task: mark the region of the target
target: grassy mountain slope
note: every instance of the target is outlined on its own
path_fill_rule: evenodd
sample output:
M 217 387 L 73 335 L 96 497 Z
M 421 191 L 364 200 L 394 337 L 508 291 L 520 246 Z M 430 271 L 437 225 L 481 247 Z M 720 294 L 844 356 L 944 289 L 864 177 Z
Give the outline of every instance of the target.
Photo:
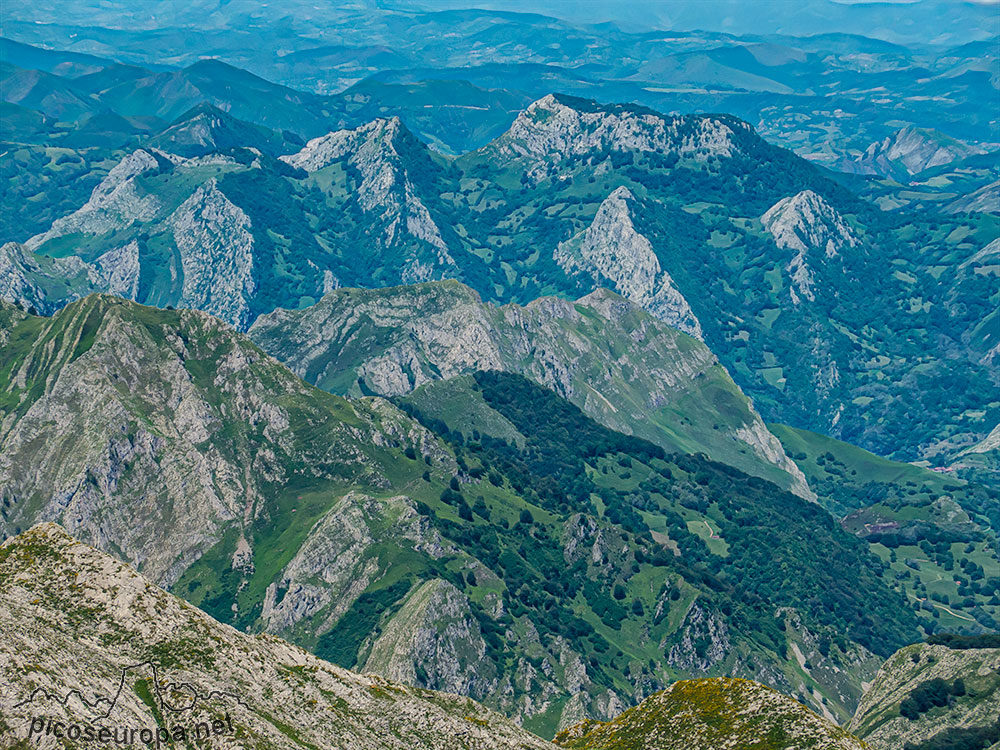
M 868 541 L 873 552 L 885 562 L 885 581 L 905 594 L 928 629 L 963 632 L 997 629 L 1000 613 L 1000 549 L 995 529 L 1000 528 L 1000 493 L 987 482 L 976 483 L 909 464 L 892 462 L 826 436 L 775 424 L 769 427 L 781 440 L 788 454 L 796 461 L 819 496 L 819 502 L 841 519 L 842 528 Z
M 711 673 L 739 673 L 760 656 L 740 656 L 739 636 L 719 630 L 713 611 L 733 609 L 729 622 L 754 622 L 749 631 L 776 637 L 764 650 L 786 654 L 793 669 L 777 681 L 786 692 L 798 692 L 818 701 L 815 686 L 839 681 L 840 698 L 826 691 L 832 712 L 840 701 L 850 703 L 861 687 L 847 675 L 866 674 L 866 656 L 837 641 L 834 630 L 823 633 L 819 621 L 831 624 L 831 612 L 848 603 L 830 580 L 819 587 L 831 586 L 826 602 L 802 591 L 793 593 L 798 581 L 809 587 L 825 566 L 820 560 L 855 558 L 851 581 L 871 580 L 865 610 L 869 611 L 883 584 L 866 577 L 867 553 L 860 550 L 817 506 L 753 490 L 755 479 L 730 480 L 732 470 L 692 457 L 648 458 L 640 440 L 624 455 L 594 462 L 586 456 L 605 454 L 597 435 L 613 435 L 526 380 L 498 373 L 476 374 L 479 397 L 504 419 L 479 422 L 469 438 L 450 431 L 445 419 L 469 420 L 470 410 L 453 410 L 451 401 L 437 400 L 419 390 L 406 399 L 424 423 L 516 480 L 515 486 L 535 487 L 543 508 L 577 507 L 573 499 L 591 495 L 600 515 L 627 528 L 665 551 L 676 549 L 682 578 L 689 582 L 707 574 L 706 584 L 722 598 L 700 599 L 687 610 L 677 647 L 671 649 L 667 661 L 683 668 L 698 665 Z M 633 576 L 625 566 L 621 600 L 627 604 L 634 586 L 644 587 L 642 573 L 648 551 L 634 553 Z M 501 424 L 525 437 L 523 450 L 489 438 L 489 424 Z M 771 605 L 813 610 L 763 616 L 756 596 L 764 596 Z M 659 627 L 624 649 L 641 661 Z M 643 597 L 634 612 L 655 612 L 654 625 L 662 613 L 659 600 L 648 601 Z M 778 583 L 773 570 L 790 564 L 798 571 Z M 806 667 L 792 655 L 805 649 L 815 654 Z M 892 612 L 911 623 L 910 616 L 887 602 L 885 614 Z M 672 601 L 683 601 L 683 589 L 669 595 Z M 605 580 L 619 575 L 612 569 L 600 573 Z M 666 633 L 674 630 L 672 605 Z M 610 609 L 608 625 L 621 616 Z M 670 566 L 672 552 L 658 562 Z M 739 501 L 726 499 L 732 491 L 741 496 Z
M 552 392 L 515 375 L 475 373 L 482 415 L 467 438 L 414 409 L 426 427 L 380 397 L 345 400 L 307 385 L 233 329 L 199 312 L 159 310 L 104 296 L 91 296 L 43 319 L 3 306 L 0 459 L 0 529 L 8 536 L 43 519 L 57 519 L 83 538 L 128 562 L 223 622 L 280 635 L 342 665 L 476 698 L 547 736 L 586 717 L 608 718 L 679 677 L 730 674 L 755 677 L 843 718 L 851 714 L 876 657 L 917 636 L 913 613 L 881 582 L 882 564 L 820 508 L 767 482 L 697 456 L 669 455 L 658 445 L 604 428 Z
M 556 737 L 555 743 L 570 750 L 682 750 L 705 747 L 736 747 L 747 750 L 784 750 L 788 748 L 826 750 L 862 750 L 866 745 L 843 730 L 787 697 L 751 681 L 716 678 L 678 682 L 609 722 L 585 722 L 567 730 Z
M 401 396 L 424 384 L 481 369 L 496 369 L 525 375 L 549 387 L 610 428 L 645 438 L 673 451 L 703 454 L 811 497 L 804 482 L 745 398 L 704 344 L 673 329 L 615 293 L 601 289 L 573 303 L 556 298 L 542 298 L 525 306 L 484 304 L 473 290 L 454 282 L 433 282 L 425 284 L 376 290 L 336 290 L 311 307 L 297 311 L 280 310 L 258 319 L 248 333 L 257 343 L 307 381 L 332 392 L 347 395 L 373 394 Z
M 391 749 L 422 748 L 542 749 L 552 746 L 469 699 L 423 690 L 343 670 L 272 636 L 241 634 L 157 587 L 115 559 L 78 542 L 55 524 L 41 524 L 0 546 L 0 649 L 4 687 L 0 702 L 0 732 L 6 748 L 90 748 L 85 728 L 118 730 L 166 732 L 165 746 L 188 747 L 207 743 L 197 724 L 219 728 L 207 742 L 241 748 Z M 46 721 L 62 721 L 62 741 L 43 732 Z M 182 741 L 176 731 L 190 732 Z M 43 729 L 32 726 L 40 718 Z
M 1000 640 L 989 636 L 980 639 L 939 637 L 926 644 L 916 644 L 900 650 L 885 663 L 858 709 L 849 728 L 877 750 L 903 748 L 907 750 L 980 750 L 996 747 L 1000 739 Z

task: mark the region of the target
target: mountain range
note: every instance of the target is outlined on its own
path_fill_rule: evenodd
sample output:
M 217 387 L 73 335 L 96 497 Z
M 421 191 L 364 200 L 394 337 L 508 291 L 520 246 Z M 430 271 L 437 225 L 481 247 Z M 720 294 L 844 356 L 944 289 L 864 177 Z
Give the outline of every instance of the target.
M 705 341 L 766 419 L 804 426 L 892 457 L 942 464 L 983 437 L 996 425 L 998 405 L 991 395 L 996 380 L 995 279 L 987 258 L 998 220 L 989 214 L 886 216 L 806 162 L 761 140 L 746 123 L 726 116 L 670 117 L 637 107 L 550 96 L 531 104 L 503 135 L 476 151 L 453 160 L 430 150 L 395 117 L 314 138 L 294 153 L 273 159 L 274 138 L 215 111 L 197 110 L 156 142 L 161 146 L 198 143 L 198 156 L 182 156 L 152 146 L 132 151 L 106 174 L 85 203 L 24 243 L 4 246 L 7 296 L 45 312 L 89 291 L 108 291 L 147 303 L 202 308 L 244 329 L 274 308 L 305 308 L 338 287 L 378 287 L 458 277 L 489 302 L 528 302 L 547 293 L 578 297 L 600 286 L 613 289 L 664 322 Z M 862 279 L 880 278 L 879 297 L 857 294 Z M 233 134 L 248 134 L 245 147 L 232 148 Z
M 42 520 L 57 520 L 85 540 L 114 554 L 224 622 L 281 635 L 343 665 L 483 700 L 544 734 L 588 716 L 610 718 L 632 700 L 667 684 L 670 675 L 747 674 L 849 717 L 878 660 L 916 635 L 917 617 L 882 577 L 887 566 L 815 504 L 697 455 L 668 453 L 659 445 L 603 428 L 570 403 L 518 375 L 483 371 L 425 384 L 395 405 L 374 396 L 348 401 L 308 386 L 232 329 L 201 312 L 155 310 L 111 297 L 90 296 L 45 319 L 4 307 L 4 370 L 0 530 L 12 536 Z M 773 579 L 773 566 L 789 566 L 786 580 Z M 810 654 L 805 668 L 792 653 Z
M 865 18 L 885 11 L 808 0 L 778 33 L 688 30 L 682 12 L 661 29 L 652 10 L 622 25 L 520 12 L 389 3 L 320 9 L 292 0 L 286 19 L 240 0 L 141 10 L 74 0 L 57 19 L 45 6 L 18 12 L 0 46 L 0 541 L 0 732 L 20 746 L 75 747 L 52 728 L 112 721 L 152 732 L 203 725 L 237 747 L 449 747 L 650 750 L 661 747 L 985 749 L 1000 741 L 994 676 L 1000 626 L 1000 161 L 991 101 L 1000 82 L 994 38 L 954 24 L 990 11 L 921 0 L 902 18 L 937 13 L 940 35 L 917 45 L 913 28 L 789 37 L 822 17 Z M 752 22 L 734 5 L 732 24 Z

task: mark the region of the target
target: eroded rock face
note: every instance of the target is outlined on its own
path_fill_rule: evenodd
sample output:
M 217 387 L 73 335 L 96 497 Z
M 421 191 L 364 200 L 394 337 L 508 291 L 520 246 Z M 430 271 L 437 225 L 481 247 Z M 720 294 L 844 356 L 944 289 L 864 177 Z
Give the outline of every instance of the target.
M 556 261 L 569 273 L 583 273 L 591 277 L 599 285 L 607 284 L 624 297 L 659 319 L 698 339 L 702 338 L 701 326 L 686 300 L 667 271 L 662 268 L 649 240 L 635 230 L 629 204 L 635 198 L 628 188 L 619 187 L 602 202 L 591 225 L 580 235 L 559 245 L 555 253 Z
M 760 219 L 764 227 L 771 235 L 779 248 L 790 250 L 795 253 L 785 267 L 790 276 L 792 301 L 797 305 L 802 297 L 810 301 L 815 301 L 815 267 L 836 257 L 842 250 L 859 246 L 861 242 L 847 221 L 819 195 L 809 189 L 794 196 L 784 198 L 769 209 Z
M 937 131 L 907 126 L 880 141 L 871 144 L 861 156 L 849 168 L 863 174 L 876 174 L 888 178 L 909 177 L 934 167 L 950 164 L 973 155 L 984 153 L 982 149 L 949 137 Z
M 139 248 L 136 239 L 124 245 L 105 252 L 94 261 L 93 265 L 97 272 L 94 281 L 95 285 L 104 288 L 110 293 L 129 300 L 135 300 L 138 294 L 140 269 Z
M 269 589 L 263 608 L 262 620 L 269 631 L 279 634 L 291 632 L 301 622 L 322 612 L 314 628 L 318 632 L 324 632 L 337 622 L 369 585 L 387 572 L 387 566 L 380 561 L 375 548 L 378 544 L 396 546 L 409 543 L 414 551 L 426 553 L 435 559 L 455 550 L 430 524 L 429 519 L 418 514 L 411 499 L 403 496 L 380 500 L 362 493 L 352 492 L 344 496 L 318 521 L 292 559 Z M 284 592 L 278 602 L 276 594 L 278 588 Z
M 9 242 L 0 246 L 0 298 L 16 304 L 24 308 L 33 307 L 40 308 L 45 297 L 43 292 L 30 276 L 31 273 L 38 270 L 38 265 L 27 255 L 25 246 L 14 242 Z
M 486 646 L 478 623 L 471 612 L 467 597 L 450 583 L 439 579 L 424 581 L 409 594 L 402 606 L 371 646 L 363 669 L 408 684 L 418 684 L 434 689 L 471 696 L 478 699 L 491 697 L 498 685 L 497 666 L 488 658 Z
M 727 626 L 716 614 L 695 601 L 691 606 L 680 627 L 680 641 L 670 648 L 666 661 L 674 667 L 690 672 L 706 672 L 726 658 L 730 652 L 731 644 Z
M 135 184 L 135 178 L 144 173 L 158 170 L 161 164 L 153 154 L 143 149 L 138 149 L 121 160 L 94 189 L 87 203 L 73 213 L 54 222 L 49 230 L 28 240 L 27 246 L 33 249 L 49 240 L 73 233 L 100 234 L 128 226 L 132 221 L 148 221 L 155 216 L 161 204 L 154 196 L 142 194 Z
M 231 748 L 290 750 L 307 745 L 320 750 L 456 750 L 473 747 L 485 750 L 543 750 L 551 745 L 465 697 L 432 692 L 341 669 L 270 635 L 247 635 L 222 624 L 155 586 L 116 560 L 73 540 L 59 526 L 42 524 L 0 546 L 0 661 L 5 689 L 0 692 L 0 720 L 5 736 L 27 741 L 32 718 L 42 715 L 65 724 L 145 728 L 158 726 L 163 716 L 173 732 L 177 726 L 193 731 L 197 723 L 225 716 L 227 737 L 214 737 Z M 92 745 L 37 734 L 30 744 L 49 750 Z M 143 682 L 155 698 L 180 709 L 168 711 L 161 702 L 153 712 L 133 685 Z M 63 700 L 74 691 L 97 708 L 89 708 L 82 700 Z M 108 711 L 107 721 L 97 715 Z M 127 688 L 119 692 L 123 677 Z
M 397 246 L 407 237 L 420 241 L 432 247 L 436 257 L 432 263 L 414 254 L 401 273 L 403 282 L 412 283 L 441 277 L 442 268 L 455 268 L 455 263 L 438 227 L 418 194 L 408 173 L 408 162 L 400 152 L 406 149 L 405 141 L 413 139 L 397 116 L 387 119 L 379 119 L 353 130 L 340 130 L 312 140 L 298 153 L 281 157 L 286 163 L 309 172 L 315 172 L 337 162 L 343 162 L 358 170 L 362 179 L 356 190 L 356 197 L 363 211 L 368 214 L 376 214 L 382 229 L 381 241 L 385 247 Z
M 250 219 L 241 209 L 230 201 L 219 189 L 214 179 L 196 190 L 168 219 L 180 255 L 183 278 L 180 305 L 202 310 L 223 319 L 240 328 L 244 328 L 250 324 L 250 302 L 256 286 L 253 276 L 253 237 L 250 231 Z
M 532 104 L 516 118 L 510 129 L 497 143 L 487 147 L 495 150 L 501 159 L 525 161 L 526 173 L 537 180 L 553 174 L 557 164 L 567 157 L 607 150 L 670 153 L 701 159 L 711 156 L 730 157 L 737 151 L 733 129 L 748 126 L 709 117 L 667 117 L 641 108 L 623 107 L 594 110 L 579 105 L 588 103 L 554 95 L 548 95 Z
M 1000 648 L 952 648 L 942 645 L 915 644 L 899 650 L 884 663 L 862 700 L 849 727 L 875 750 L 895 750 L 909 743 L 916 745 L 934 738 L 946 737 L 950 730 L 994 727 L 1000 714 Z M 920 712 L 912 719 L 900 715 L 900 704 L 919 686 L 933 680 L 942 680 L 951 692 L 957 679 L 963 680 L 961 695 L 950 695 L 946 706 Z

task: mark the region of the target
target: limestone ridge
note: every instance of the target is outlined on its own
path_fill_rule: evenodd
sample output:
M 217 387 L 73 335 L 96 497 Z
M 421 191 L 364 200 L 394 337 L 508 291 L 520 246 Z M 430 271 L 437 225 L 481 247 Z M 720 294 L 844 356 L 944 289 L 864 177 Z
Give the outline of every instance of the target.
M 135 178 L 145 173 L 159 170 L 169 163 L 161 156 L 146 150 L 138 149 L 121 160 L 94 189 L 87 203 L 70 215 L 55 221 L 48 231 L 29 239 L 25 244 L 32 250 L 49 240 L 73 233 L 100 234 L 129 224 L 134 221 L 148 221 L 156 215 L 160 206 L 155 196 L 142 195 L 135 187 Z
M 410 178 L 406 162 L 401 152 L 414 147 L 415 139 L 404 127 L 397 116 L 387 119 L 379 119 L 353 130 L 340 130 L 312 140 L 298 153 L 280 157 L 287 163 L 311 173 L 325 168 L 335 163 L 345 161 L 360 172 L 361 181 L 357 188 L 357 199 L 364 213 L 377 216 L 383 225 L 381 241 L 387 247 L 400 243 L 405 235 L 426 243 L 436 250 L 436 257 L 432 264 L 413 256 L 411 265 L 403 271 L 403 280 L 409 283 L 439 278 L 443 269 L 453 268 L 455 264 L 438 228 Z
M 179 252 L 181 270 L 183 277 L 180 305 L 202 310 L 244 329 L 251 323 L 250 302 L 254 292 L 253 261 L 254 238 L 250 230 L 251 221 L 243 210 L 231 202 L 219 189 L 216 180 L 210 180 L 195 191 L 169 218 L 175 244 Z
M 6 408 L 0 427 L 0 534 L 10 536 L 40 520 L 59 521 L 88 542 L 115 552 L 158 583 L 168 585 L 221 538 L 224 528 L 238 528 L 273 515 L 280 487 L 292 479 L 336 493 L 353 480 L 372 487 L 388 486 L 377 451 L 386 431 L 402 431 L 393 424 L 407 421 L 389 405 L 362 401 L 354 405 L 307 386 L 219 320 L 197 311 L 157 311 L 110 297 L 94 295 L 66 307 L 53 318 L 19 322 L 37 327 L 35 338 L 4 349 L 12 370 L 0 383 Z M 212 362 L 211 377 L 199 368 L 203 362 Z M 417 442 L 418 451 L 433 451 Z
M 864 743 L 792 699 L 758 683 L 742 679 L 715 678 L 679 681 L 608 722 L 586 721 L 559 734 L 555 743 L 571 750 L 689 750 L 693 748 L 711 748 L 719 750 L 783 750 L 788 747 L 803 750 L 864 750 Z
M 3 665 L 4 690 L 0 694 L 0 733 L 27 741 L 32 719 L 41 715 L 68 724 L 177 730 L 225 715 L 232 728 L 223 739 L 227 747 L 290 749 L 306 746 L 324 750 L 460 750 L 543 750 L 551 745 L 467 698 L 414 688 L 371 675 L 360 675 L 335 666 L 272 636 L 242 634 L 158 588 L 121 563 L 75 540 L 55 524 L 41 524 L 0 546 L 0 661 Z M 87 747 L 91 744 L 36 734 L 29 746 L 45 748 Z M 111 713 L 106 721 L 96 718 L 88 703 Z
M 130 299 L 138 293 L 139 273 L 139 248 L 137 243 L 133 240 L 105 252 L 89 263 L 74 255 L 61 258 L 53 258 L 35 253 L 24 244 L 9 242 L 0 247 L 0 298 L 26 309 L 34 308 L 38 313 L 51 314 L 68 302 L 94 292 L 106 292 Z
M 500 307 L 482 303 L 474 291 L 456 282 L 436 282 L 381 290 L 335 290 L 314 307 L 299 311 L 279 310 L 259 318 L 249 336 L 303 378 L 335 393 L 361 393 L 359 385 L 385 396 L 402 396 L 425 384 L 485 369 L 502 370 L 524 375 L 554 390 L 612 429 L 642 436 L 675 450 L 704 453 L 752 473 L 770 478 L 806 497 L 813 497 L 801 473 L 706 346 L 649 315 L 638 304 L 602 288 L 575 302 L 545 297 L 523 307 L 513 304 Z M 668 415 L 676 408 L 685 411 L 685 421 Z
M 870 174 L 907 181 L 911 177 L 931 168 L 951 164 L 974 155 L 985 153 L 981 148 L 965 143 L 934 130 L 907 126 L 880 141 L 871 144 L 857 160 L 843 164 L 845 171 L 852 171 L 862 174 Z
M 935 738 L 939 740 L 937 747 L 946 747 L 942 739 L 950 732 L 996 727 L 993 743 L 1000 739 L 1000 648 L 954 648 L 944 645 L 915 644 L 899 650 L 886 661 L 858 707 L 850 727 L 851 731 L 861 737 L 875 750 L 896 750 L 909 743 L 916 745 Z M 901 712 L 901 703 L 935 681 L 943 682 L 941 698 L 935 701 L 911 701 L 914 709 L 905 717 Z M 954 682 L 960 679 L 962 683 L 959 689 Z M 984 747 L 997 747 L 993 744 Z
M 635 230 L 630 205 L 634 197 L 627 187 L 619 187 L 602 202 L 590 226 L 579 235 L 559 245 L 555 253 L 556 261 L 569 273 L 582 273 L 590 276 L 599 285 L 607 284 L 624 297 L 670 325 L 698 339 L 703 338 L 700 324 L 683 295 L 675 285 L 669 273 L 662 268 L 649 240 Z
M 596 107 L 585 100 L 556 95 L 548 95 L 533 103 L 517 117 L 507 133 L 484 149 L 495 154 L 501 162 L 522 161 L 527 174 L 536 181 L 556 173 L 561 162 L 574 156 L 610 150 L 674 154 L 701 159 L 711 156 L 730 157 L 738 150 L 736 132 L 750 128 L 734 118 L 717 118 L 706 116 L 669 117 L 635 106 Z
M 797 305 L 803 298 L 815 302 L 816 266 L 835 259 L 843 249 L 858 247 L 862 243 L 847 221 L 823 198 L 811 190 L 807 190 L 780 200 L 761 217 L 761 222 L 779 248 L 794 251 L 795 255 L 787 262 L 786 269 L 790 276 L 792 301 Z
M 952 213 L 962 213 L 966 212 L 977 213 L 987 213 L 996 214 L 1000 213 L 1000 181 L 995 181 L 984 186 L 965 196 L 960 197 L 947 205 L 946 210 Z

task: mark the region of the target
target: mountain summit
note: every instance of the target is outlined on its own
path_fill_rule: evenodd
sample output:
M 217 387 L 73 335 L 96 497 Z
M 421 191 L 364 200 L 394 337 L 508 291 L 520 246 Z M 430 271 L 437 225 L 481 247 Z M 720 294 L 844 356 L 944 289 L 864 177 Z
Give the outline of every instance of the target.
M 485 148 L 496 153 L 499 161 L 523 161 L 528 175 L 537 180 L 553 174 L 559 163 L 614 152 L 654 153 L 664 157 L 672 154 L 703 160 L 713 157 L 729 157 L 738 151 L 737 133 L 750 131 L 750 126 L 734 118 L 693 115 L 677 117 L 669 116 L 636 105 L 604 105 L 576 97 L 552 94 L 532 103 L 517 117 L 507 133 Z

